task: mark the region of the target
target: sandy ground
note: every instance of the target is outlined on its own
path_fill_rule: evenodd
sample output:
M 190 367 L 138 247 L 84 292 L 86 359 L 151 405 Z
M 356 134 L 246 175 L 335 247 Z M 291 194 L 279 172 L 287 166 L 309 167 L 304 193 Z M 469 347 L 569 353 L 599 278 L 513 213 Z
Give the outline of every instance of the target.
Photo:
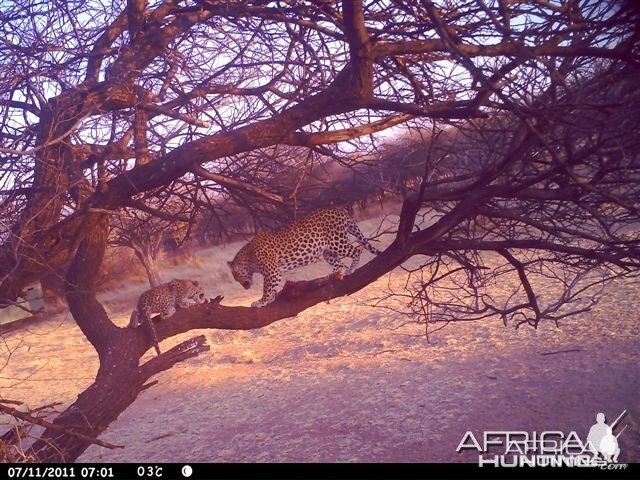
M 405 276 L 396 270 L 357 294 L 316 306 L 295 317 L 251 332 L 196 331 L 165 341 L 163 348 L 204 332 L 212 350 L 158 376 L 159 384 L 147 391 L 102 434 L 101 439 L 127 447 L 113 451 L 92 445 L 79 459 L 84 462 L 251 461 L 301 462 L 325 461 L 400 462 L 444 462 L 477 461 L 475 453 L 456 455 L 456 448 L 467 429 L 480 436 L 484 430 L 573 431 L 585 438 L 599 411 L 613 419 L 624 410 L 628 412 L 620 424 L 629 425 L 620 437 L 620 462 L 640 461 L 640 361 L 639 285 L 630 281 L 617 283 L 594 310 L 563 322 L 560 329 L 548 323 L 538 329 L 505 327 L 500 321 L 453 324 L 425 339 L 423 326 L 411 324 L 398 328 L 405 318 L 367 305 L 368 300 L 381 294 L 389 284 L 401 287 Z M 94 352 L 70 317 L 62 316 L 2 339 L 0 396 L 21 400 L 34 407 L 56 400 L 68 405 L 90 384 L 98 367 Z M 257 286 L 246 293 L 221 266 L 241 244 L 200 251 L 195 262 L 175 268 L 164 276 L 208 280 L 207 294 L 225 294 L 225 304 L 246 305 L 261 295 Z M 133 303 L 143 284 L 101 296 L 106 306 Z M 295 278 L 311 278 L 328 273 L 328 267 L 318 265 L 296 273 Z M 112 311 L 112 319 L 122 326 L 127 322 L 128 313 Z

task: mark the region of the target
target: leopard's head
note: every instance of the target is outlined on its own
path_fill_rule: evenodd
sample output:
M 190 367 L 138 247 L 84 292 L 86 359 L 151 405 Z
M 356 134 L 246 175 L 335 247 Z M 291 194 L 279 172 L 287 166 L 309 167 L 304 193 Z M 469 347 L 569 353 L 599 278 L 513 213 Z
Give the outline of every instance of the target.
M 187 290 L 187 298 L 191 298 L 198 303 L 204 303 L 205 298 L 204 297 L 204 291 L 200 285 L 199 281 L 193 280 L 189 286 Z
M 190 299 L 192 299 L 198 303 L 205 303 L 205 295 L 203 290 L 198 281 L 189 281 L 188 287 L 187 287 L 185 296 Z
M 243 247 L 236 255 L 233 260 L 227 263 L 229 266 L 234 279 L 246 289 L 252 288 L 253 280 L 253 273 L 248 254 Z

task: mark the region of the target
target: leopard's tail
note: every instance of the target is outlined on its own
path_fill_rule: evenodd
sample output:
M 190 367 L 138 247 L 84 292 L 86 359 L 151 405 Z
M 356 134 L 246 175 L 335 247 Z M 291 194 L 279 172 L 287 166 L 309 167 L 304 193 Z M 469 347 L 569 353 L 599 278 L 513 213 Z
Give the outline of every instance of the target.
M 149 315 L 144 315 L 143 318 L 150 336 L 153 342 L 154 348 L 158 355 L 162 354 L 159 347 L 159 343 L 156 330 L 152 319 Z
M 347 231 L 357 239 L 359 243 L 363 245 L 368 250 L 372 253 L 377 255 L 382 252 L 370 244 L 368 240 L 362 233 L 354 220 L 348 215 L 347 226 Z

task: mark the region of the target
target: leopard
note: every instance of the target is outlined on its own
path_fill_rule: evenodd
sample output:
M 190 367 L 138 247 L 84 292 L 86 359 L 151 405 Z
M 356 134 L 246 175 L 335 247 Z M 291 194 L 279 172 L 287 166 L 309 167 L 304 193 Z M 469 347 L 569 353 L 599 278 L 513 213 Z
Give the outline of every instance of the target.
M 186 308 L 201 303 L 205 303 L 205 295 L 198 281 L 179 279 L 173 279 L 173 280 L 150 289 L 142 293 L 139 299 L 135 310 L 132 312 L 128 326 L 130 328 L 137 328 L 141 323 L 140 319 L 145 323 L 154 345 L 157 355 L 161 354 L 156 330 L 151 317 L 155 313 L 159 313 L 162 320 L 166 319 L 174 315 L 178 308 Z
M 252 303 L 252 308 L 260 308 L 272 303 L 283 286 L 283 274 L 287 271 L 317 262 L 322 257 L 332 268 L 334 274 L 346 268 L 345 275 L 351 275 L 358 265 L 362 250 L 354 246 L 348 235 L 352 235 L 360 244 L 376 256 L 382 252 L 371 245 L 347 210 L 343 208 L 328 208 L 318 210 L 277 232 L 260 232 L 239 250 L 232 261 L 228 261 L 233 278 L 247 290 L 253 285 L 253 274 L 260 273 L 264 279 L 262 298 Z M 352 259 L 348 268 L 342 264 L 342 259 L 348 257 Z

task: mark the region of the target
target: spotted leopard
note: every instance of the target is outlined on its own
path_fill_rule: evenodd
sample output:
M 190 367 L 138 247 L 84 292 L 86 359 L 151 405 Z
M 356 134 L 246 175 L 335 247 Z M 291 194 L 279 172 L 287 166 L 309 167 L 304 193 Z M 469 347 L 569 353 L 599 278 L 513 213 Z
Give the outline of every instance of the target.
M 353 273 L 360 259 L 360 249 L 353 246 L 348 234 L 353 236 L 372 253 L 379 254 L 379 250 L 372 246 L 360 231 L 357 225 L 345 209 L 324 209 L 319 210 L 278 232 L 272 233 L 265 232 L 257 233 L 253 239 L 240 249 L 232 261 L 228 262 L 234 279 L 247 289 L 252 286 L 254 273 L 261 273 L 264 278 L 263 297 L 259 300 L 252 303 L 252 307 L 262 307 L 274 301 L 277 293 L 282 288 L 283 272 L 314 263 L 322 256 L 332 267 L 334 273 L 345 267 L 340 260 L 345 257 L 351 257 L 351 263 L 346 270 L 346 275 Z
M 140 297 L 136 308 L 131 315 L 129 325 L 130 328 L 136 328 L 143 322 L 146 324 L 158 355 L 161 353 L 159 348 L 157 335 L 152 319 L 151 321 L 152 314 L 159 313 L 163 320 L 171 316 L 176 312 L 177 308 L 186 308 L 205 301 L 204 292 L 197 281 L 179 279 L 175 279 L 143 292 Z

